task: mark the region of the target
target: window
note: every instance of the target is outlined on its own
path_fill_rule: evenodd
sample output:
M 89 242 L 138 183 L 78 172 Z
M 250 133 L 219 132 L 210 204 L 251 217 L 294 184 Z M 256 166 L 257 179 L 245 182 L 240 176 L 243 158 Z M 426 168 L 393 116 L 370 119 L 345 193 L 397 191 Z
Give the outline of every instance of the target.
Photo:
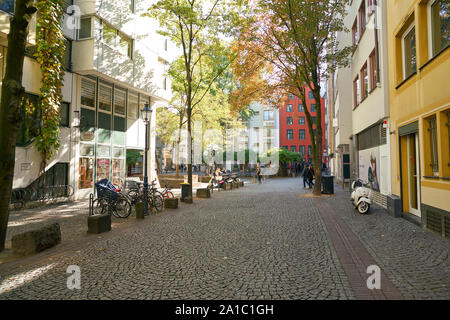
M 359 19 L 360 23 L 359 27 L 360 31 L 360 37 L 361 37 L 365 30 L 366 26 L 366 13 L 365 4 L 365 0 L 363 0 L 359 10 Z
M 95 108 L 96 85 L 96 83 L 85 78 L 82 79 L 81 88 L 81 102 L 82 106 L 90 107 L 91 108 Z
M 312 153 L 312 147 L 310 144 L 308 147 L 308 155 L 310 155 L 311 157 Z
M 72 41 L 66 38 L 64 39 L 65 45 L 65 50 L 64 57 L 63 66 L 66 71 L 70 71 L 71 69 L 71 65 L 72 47 Z
M 114 113 L 120 115 L 125 116 L 126 114 L 126 92 L 122 90 L 118 89 L 115 89 L 114 96 Z
M 269 121 L 274 120 L 274 112 L 270 110 L 265 110 L 264 113 L 264 121 Z
M 299 104 L 298 107 L 298 112 L 304 112 L 304 108 L 303 104 Z
M 70 108 L 70 104 L 65 102 L 64 101 L 61 105 L 60 114 L 60 125 L 63 126 L 68 127 L 69 125 L 69 121 L 70 115 L 69 117 Z
M 303 155 L 305 155 L 305 147 L 306 146 L 302 145 L 300 146 L 299 147 L 299 153 Z
M 292 125 L 293 123 L 293 118 L 291 117 L 287 117 L 287 125 Z
M 80 21 L 80 27 L 78 37 L 79 40 L 91 38 L 92 36 L 92 21 L 91 17 L 87 17 L 85 18 L 81 18 Z
M 416 47 L 415 28 L 413 24 L 408 31 L 404 34 L 402 42 L 403 52 L 403 76 L 405 80 L 410 76 L 416 72 Z
M 291 152 L 297 152 L 297 150 L 296 146 L 291 146 L 290 149 Z
M 130 59 L 133 58 L 133 40 L 126 36 L 122 34 L 119 34 L 119 50 L 123 55 L 127 55 Z
M 370 16 L 374 11 L 375 9 L 373 1 L 375 0 L 368 0 L 368 12 Z
M 305 125 L 305 117 L 299 117 L 299 125 Z
M 287 140 L 293 140 L 293 130 L 289 129 L 288 131 L 287 129 Z
M 283 146 L 282 148 L 286 150 L 288 150 L 288 146 Z
M 129 93 L 128 96 L 128 118 L 133 119 L 138 119 L 138 96 L 137 94 Z
M 41 126 L 42 113 L 38 107 L 39 101 L 39 96 L 33 94 L 25 93 L 23 99 L 23 101 L 28 107 L 33 112 L 29 113 L 23 110 L 24 119 L 17 133 L 16 144 L 19 146 L 24 146 L 30 143 L 35 138 L 40 134 Z
M 7 12 L 11 14 L 14 14 L 14 0 L 3 0 L 1 1 L 0 2 L 0 10 Z
M 62 3 L 62 5 L 64 12 L 67 12 L 67 9 L 71 6 L 73 5 L 73 0 L 63 0 Z
M 293 94 L 289 94 L 289 100 L 295 100 L 295 96 Z
M 314 99 L 313 92 L 311 91 L 309 91 L 308 96 L 309 99 Z
M 80 140 L 84 142 L 94 142 L 95 134 L 95 119 L 96 114 L 95 110 L 85 109 L 87 108 L 81 108 L 80 117 Z
M 448 0 L 437 0 L 435 1 L 431 1 L 430 11 L 431 35 L 431 53 L 430 57 L 437 55 L 440 51 L 444 49 L 449 45 L 450 41 L 450 5 Z
M 293 110 L 293 105 L 292 104 L 288 104 L 286 110 L 288 112 L 292 112 Z
M 115 48 L 116 47 L 117 31 L 113 28 L 102 22 L 102 36 L 103 42 L 113 48 Z
M 355 19 L 354 24 L 352 28 L 352 37 L 353 45 L 357 45 L 359 39 L 358 38 L 357 21 L 357 19 Z
M 135 11 L 135 0 L 130 0 L 130 10 L 133 14 Z
M 361 87 L 361 100 L 364 100 L 368 95 L 368 80 L 369 82 L 368 75 L 367 64 L 366 62 L 361 70 L 361 82 L 362 80 Z
M 305 140 L 306 138 L 305 130 L 304 129 L 300 129 L 299 132 L 299 140 Z
M 112 88 L 108 86 L 100 84 L 99 87 L 99 110 L 104 111 L 111 112 L 112 108 Z
M 311 113 L 315 113 L 316 111 L 316 104 L 311 104 Z
M 316 118 L 314 115 L 312 118 L 312 124 L 315 125 L 316 123 Z
M 425 120 L 428 122 L 428 134 L 430 146 L 430 154 L 429 158 L 430 162 L 430 165 L 432 169 L 433 175 L 439 176 L 438 156 L 437 139 L 437 133 L 436 116 L 433 116 Z
M 376 54 L 376 50 L 374 50 L 371 54 L 369 58 L 370 64 L 370 76 L 371 90 L 374 90 L 378 81 L 378 68 Z
M 358 106 L 360 102 L 360 96 L 359 77 L 357 76 L 354 81 L 353 85 L 354 97 L 354 107 Z

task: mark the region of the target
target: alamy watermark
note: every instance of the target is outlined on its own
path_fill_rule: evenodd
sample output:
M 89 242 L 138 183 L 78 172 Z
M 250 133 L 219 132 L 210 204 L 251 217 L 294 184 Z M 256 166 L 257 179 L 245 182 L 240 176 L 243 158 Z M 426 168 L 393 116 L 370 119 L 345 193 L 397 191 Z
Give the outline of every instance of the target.
M 81 288 L 81 270 L 79 266 L 75 265 L 71 265 L 67 268 L 66 273 L 71 274 L 68 278 L 67 281 L 67 287 L 70 291 L 75 289 L 80 290 Z
M 367 282 L 367 288 L 371 290 L 375 289 L 380 290 L 381 288 L 381 272 L 380 268 L 376 265 L 372 265 L 368 267 L 366 273 L 368 274 L 372 274 L 368 277 Z

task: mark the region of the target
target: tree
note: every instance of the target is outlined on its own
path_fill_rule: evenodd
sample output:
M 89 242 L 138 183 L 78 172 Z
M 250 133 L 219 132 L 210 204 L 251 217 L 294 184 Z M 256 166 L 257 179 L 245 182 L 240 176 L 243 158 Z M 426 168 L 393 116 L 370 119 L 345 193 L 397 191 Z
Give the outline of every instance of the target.
M 28 26 L 32 15 L 38 10 L 33 5 L 34 0 L 16 0 L 14 17 L 10 20 L 10 31 L 8 35 L 8 49 L 6 61 L 6 71 L 1 93 L 0 116 L 0 251 L 3 251 L 5 247 L 6 233 L 9 216 L 9 206 L 11 199 L 11 193 L 14 175 L 15 155 L 15 149 L 18 130 L 24 119 L 23 115 L 25 106 L 22 102 L 25 90 L 22 85 L 23 69 L 25 50 L 28 34 Z
M 285 96 L 289 93 L 299 96 L 302 101 L 306 101 L 305 92 L 305 87 L 309 87 L 313 93 L 316 106 L 316 123 L 312 122 L 310 111 L 305 108 L 305 112 L 309 131 L 313 135 L 313 125 L 316 125 L 316 133 L 312 141 L 313 163 L 315 170 L 315 183 L 313 191 L 315 195 L 321 195 L 322 155 L 323 148 L 322 143 L 323 130 L 322 125 L 321 83 L 333 68 L 344 66 L 348 63 L 348 56 L 353 47 L 346 47 L 338 51 L 337 47 L 336 32 L 346 31 L 342 18 L 350 0 L 250 0 L 246 3 L 253 8 L 252 13 L 247 16 L 248 22 L 241 30 L 238 40 L 242 49 L 246 52 L 250 52 L 262 62 L 268 63 L 272 66 L 271 79 L 267 85 L 283 90 Z
M 188 134 L 192 138 L 192 117 L 194 109 L 199 105 L 209 91 L 216 80 L 228 67 L 230 63 L 230 59 L 222 59 L 226 55 L 227 49 L 220 43 L 219 34 L 229 32 L 232 21 L 236 15 L 230 12 L 231 2 L 226 0 L 215 0 L 211 1 L 199 0 L 160 0 L 149 9 L 148 14 L 158 20 L 161 28 L 160 34 L 167 37 L 182 49 L 182 67 L 174 80 L 179 80 L 177 85 L 173 86 L 185 95 L 187 127 Z M 192 185 L 192 141 L 188 138 L 188 183 Z M 192 187 L 189 194 L 192 198 Z

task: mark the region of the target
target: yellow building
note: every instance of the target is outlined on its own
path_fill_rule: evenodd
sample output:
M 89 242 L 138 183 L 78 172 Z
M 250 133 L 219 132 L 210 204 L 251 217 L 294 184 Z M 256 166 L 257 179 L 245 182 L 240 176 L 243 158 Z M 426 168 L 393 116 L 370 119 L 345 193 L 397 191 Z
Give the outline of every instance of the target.
M 450 84 L 450 5 L 448 0 L 389 0 L 387 11 L 387 23 L 389 67 L 390 114 L 391 124 L 390 131 L 392 163 L 392 193 L 399 197 L 396 204 L 394 200 L 391 205 L 397 206 L 402 215 L 420 221 L 423 226 L 446 237 L 450 237 Z

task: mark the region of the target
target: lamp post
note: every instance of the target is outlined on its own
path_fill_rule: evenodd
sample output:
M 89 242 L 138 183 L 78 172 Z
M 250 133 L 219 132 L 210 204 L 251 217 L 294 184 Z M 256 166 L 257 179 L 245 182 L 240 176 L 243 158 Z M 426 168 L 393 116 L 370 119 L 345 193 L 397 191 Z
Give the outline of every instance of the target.
M 145 127 L 145 152 L 144 159 L 145 157 L 144 168 L 144 192 L 146 201 L 145 202 L 144 207 L 145 205 L 144 213 L 147 214 L 148 212 L 148 197 L 147 199 L 148 191 L 148 148 L 149 150 L 148 141 L 148 127 L 151 117 L 152 110 L 149 106 L 149 103 L 146 103 L 144 108 L 141 112 L 141 116 L 143 121 L 144 121 Z

